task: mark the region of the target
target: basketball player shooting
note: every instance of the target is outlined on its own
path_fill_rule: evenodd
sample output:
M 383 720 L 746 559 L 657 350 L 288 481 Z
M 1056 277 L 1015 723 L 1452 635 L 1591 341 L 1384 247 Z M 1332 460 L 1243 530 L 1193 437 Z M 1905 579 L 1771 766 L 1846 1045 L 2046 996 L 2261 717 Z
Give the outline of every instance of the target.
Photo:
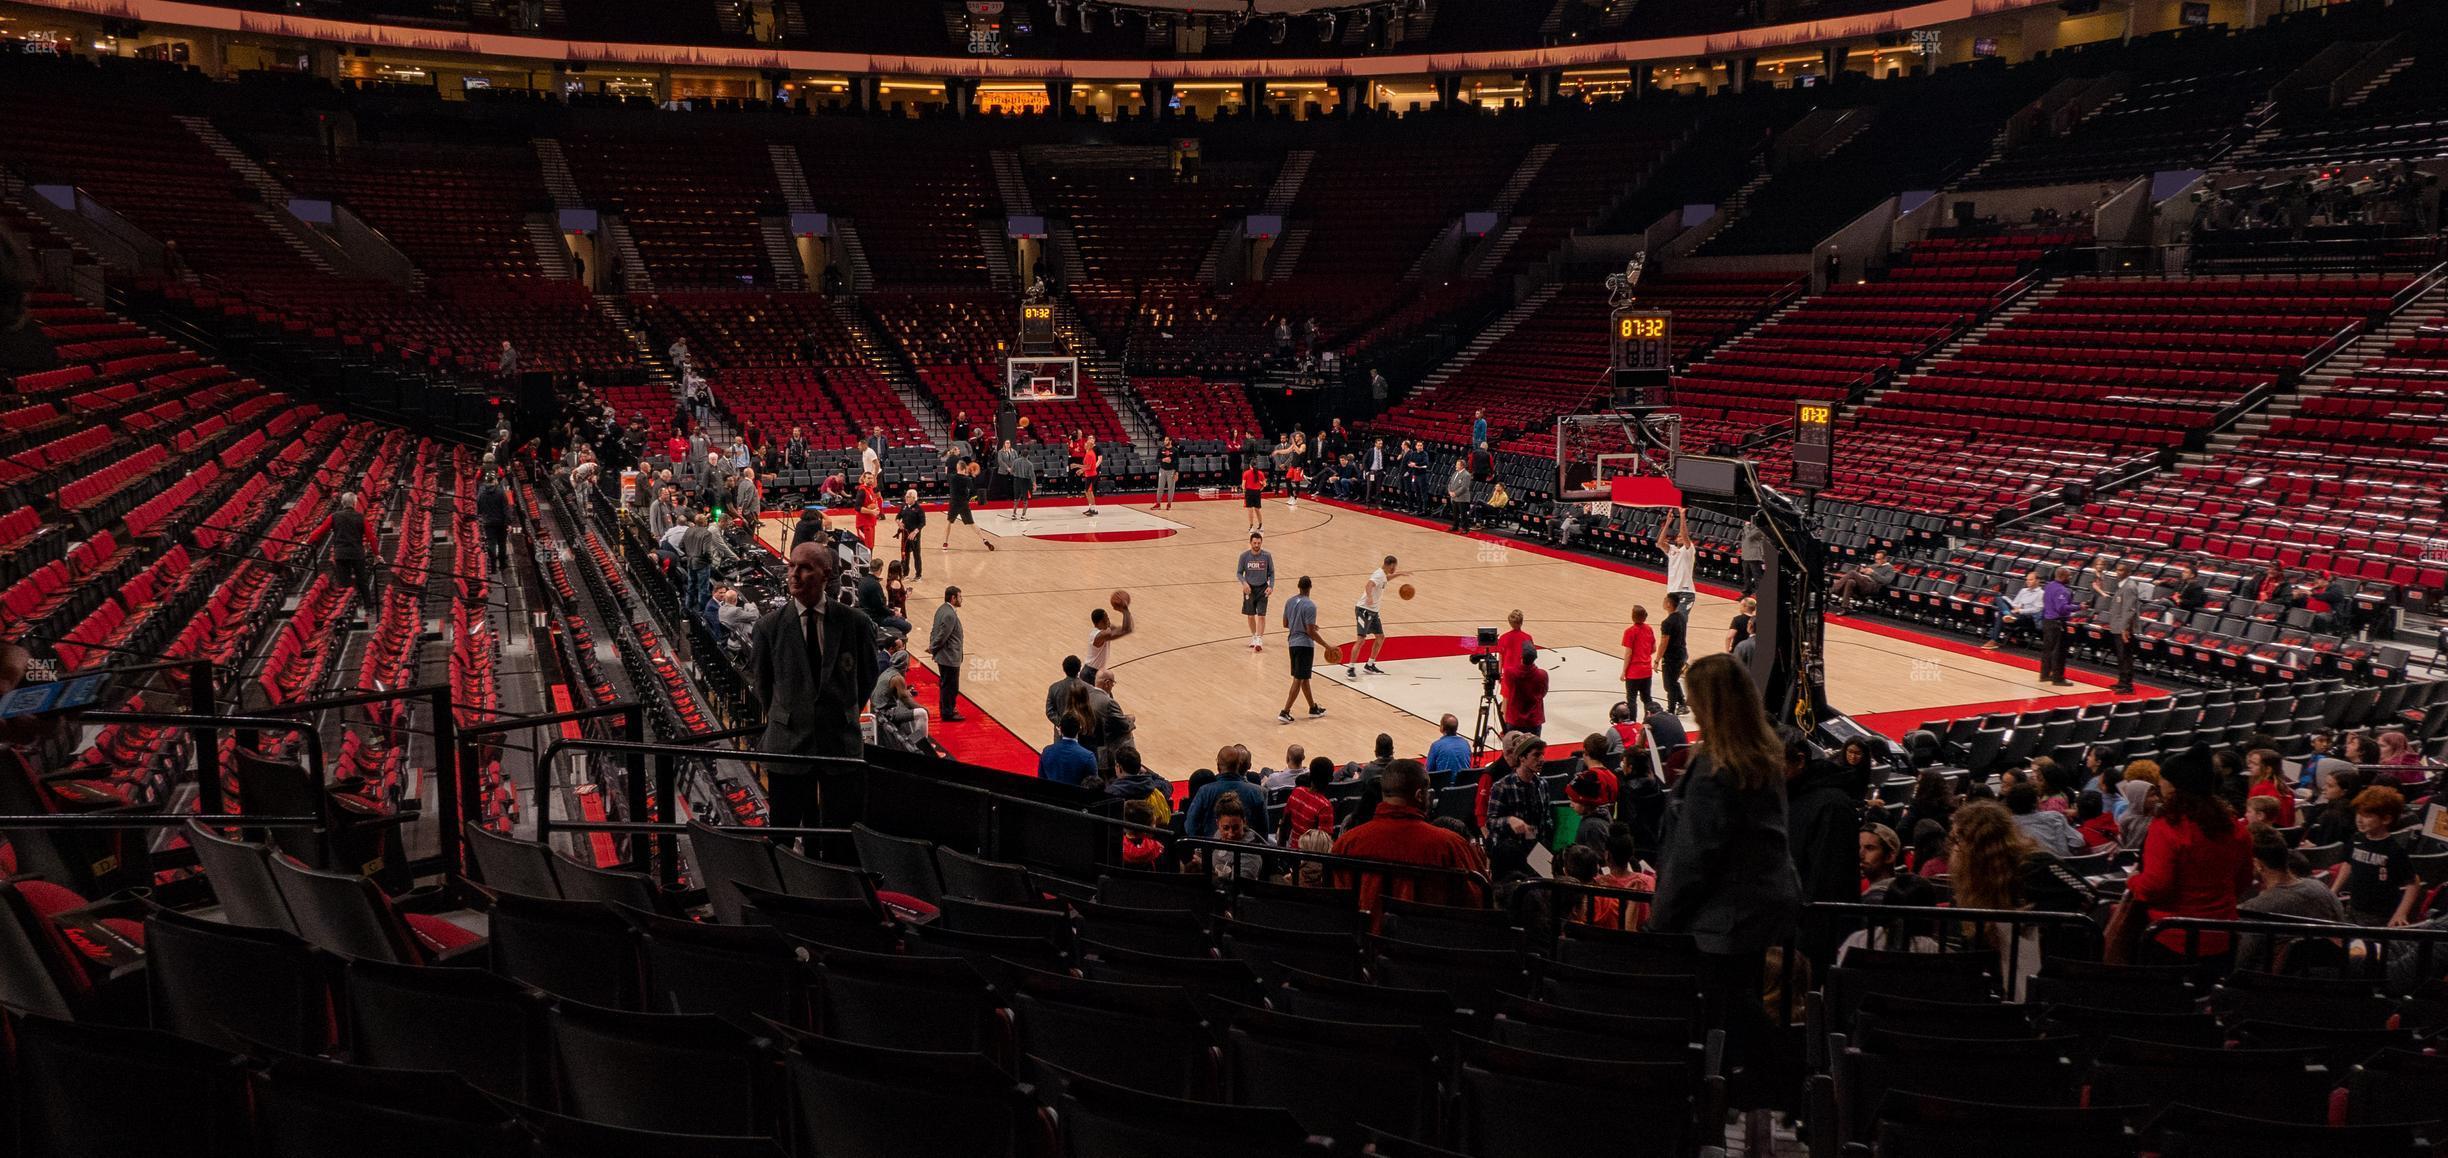
M 1395 555 L 1384 556 L 1382 566 L 1369 575 L 1355 604 L 1356 642 L 1346 653 L 1346 679 L 1356 678 L 1359 669 L 1373 674 L 1385 674 L 1374 662 L 1375 656 L 1381 651 L 1385 636 L 1380 610 L 1380 603 L 1390 580 L 1400 575 Z M 1355 661 L 1361 666 L 1356 671 Z
M 1116 623 L 1106 607 L 1093 608 L 1090 614 L 1093 632 L 1085 653 L 1080 678 L 1093 685 L 1097 673 L 1110 669 L 1110 644 L 1130 634 L 1134 627 L 1130 606 L 1131 600 L 1128 590 L 1115 590 L 1110 597 L 1111 611 L 1120 615 L 1120 621 Z

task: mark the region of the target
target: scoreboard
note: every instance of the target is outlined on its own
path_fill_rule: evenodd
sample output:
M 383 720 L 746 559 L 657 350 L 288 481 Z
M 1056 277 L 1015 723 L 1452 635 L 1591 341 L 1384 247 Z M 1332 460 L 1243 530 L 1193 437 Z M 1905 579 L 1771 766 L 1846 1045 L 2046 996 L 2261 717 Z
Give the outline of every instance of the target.
M 1616 370 L 1665 372 L 1671 370 L 1671 314 L 1657 309 L 1623 308 L 1612 312 L 1610 328 L 1610 368 Z
M 1055 340 L 1054 325 L 1054 308 L 1050 303 L 1031 302 L 1021 305 L 1020 344 L 1025 348 L 1052 344 Z
M 1833 458 L 1833 427 L 1834 403 L 1804 400 L 1797 403 L 1793 444 L 1791 450 L 1791 483 L 1797 490 L 1818 491 L 1830 486 Z

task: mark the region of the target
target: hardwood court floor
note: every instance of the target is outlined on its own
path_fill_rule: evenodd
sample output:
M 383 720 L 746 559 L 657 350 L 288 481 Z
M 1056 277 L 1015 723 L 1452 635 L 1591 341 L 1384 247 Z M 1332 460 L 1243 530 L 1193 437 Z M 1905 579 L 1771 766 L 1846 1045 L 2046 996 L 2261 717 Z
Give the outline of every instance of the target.
M 1043 701 L 1065 655 L 1083 653 L 1092 630 L 1087 614 L 1118 588 L 1132 592 L 1135 632 L 1111 646 L 1117 698 L 1138 720 L 1137 741 L 1151 768 L 1175 779 L 1212 764 L 1219 745 L 1245 742 L 1262 766 L 1276 767 L 1290 742 L 1339 761 L 1368 759 L 1376 734 L 1389 732 L 1401 754 L 1416 755 L 1436 736 L 1438 714 L 1453 712 L 1467 734 L 1476 714 L 1480 681 L 1463 656 L 1475 627 L 1503 626 L 1508 610 L 1520 609 L 1550 671 L 1549 741 L 1572 744 L 1604 722 L 1606 707 L 1621 699 L 1620 640 L 1633 604 L 1648 606 L 1653 624 L 1663 615 L 1663 580 L 1633 568 L 1535 547 L 1451 534 L 1437 526 L 1329 503 L 1270 499 L 1264 512 L 1266 542 L 1280 573 L 1263 652 L 1251 652 L 1233 569 L 1246 543 L 1246 513 L 1237 499 L 1189 501 L 1153 514 L 1133 495 L 1089 520 L 1077 505 L 1040 504 L 1024 524 L 1000 508 L 979 514 L 978 534 L 963 526 L 946 553 L 940 514 L 930 515 L 925 576 L 908 600 L 918 654 L 945 584 L 962 587 L 967 645 L 962 694 L 1032 747 L 1051 741 Z M 1826 631 L 1829 696 L 1837 707 L 1857 715 L 1879 715 L 1895 735 L 1923 719 L 2039 703 L 2104 699 L 2104 678 L 2077 671 L 2075 689 L 2040 685 L 2028 654 L 1982 652 L 1968 643 L 1926 638 L 1885 623 L 1832 620 Z M 1322 651 L 1312 687 L 1327 716 L 1282 726 L 1276 718 L 1290 684 L 1280 613 L 1299 576 L 1311 575 L 1323 633 L 1336 646 L 1353 640 L 1352 605 L 1368 573 L 1389 553 L 1417 592 L 1414 600 L 1384 599 L 1388 674 L 1347 680 Z M 1729 591 L 1703 585 L 1688 634 L 1694 656 L 1722 650 L 1735 603 Z M 769 543 L 781 543 L 789 523 L 775 519 L 764 528 Z M 993 533 L 998 550 L 984 550 L 979 533 Z

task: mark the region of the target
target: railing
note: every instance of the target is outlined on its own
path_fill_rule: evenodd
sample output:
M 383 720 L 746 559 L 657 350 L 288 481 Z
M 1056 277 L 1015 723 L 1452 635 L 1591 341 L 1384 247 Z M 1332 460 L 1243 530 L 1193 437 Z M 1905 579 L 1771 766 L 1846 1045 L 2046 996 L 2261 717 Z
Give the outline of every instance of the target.
M 465 875 L 464 824 L 477 818 L 468 805 L 482 799 L 481 779 L 485 747 L 511 748 L 519 746 L 494 739 L 540 728 L 612 720 L 619 733 L 615 738 L 630 742 L 645 741 L 643 711 L 639 703 L 623 702 L 598 707 L 536 716 L 507 717 L 488 723 L 458 727 L 456 759 L 450 775 L 442 778 L 449 787 L 445 790 L 438 852 L 446 873 Z M 534 758 L 536 806 L 539 812 L 546 810 L 550 787 L 542 778 L 543 760 Z M 530 745 L 531 756 L 538 755 Z
M 2000 953 L 2003 975 L 2010 986 L 2027 974 L 2025 932 L 2035 933 L 2051 943 L 2045 946 L 2045 955 L 2066 956 L 2070 946 L 2086 959 L 2099 959 L 2105 946 L 2101 921 L 2088 913 L 1906 906 L 1839 902 L 1814 902 L 1808 905 L 1804 916 L 1829 923 L 1823 934 L 1840 931 L 1885 933 L 1875 941 L 1875 948 L 1912 947 L 1926 938 L 1930 947 L 1941 952 L 1992 949 Z M 2013 934 L 1999 939 L 1991 931 L 2000 928 Z M 2030 969 L 2038 969 L 2039 960 L 2030 960 Z M 2043 952 L 2043 946 L 2032 945 L 2031 952 Z
M 200 811 L 193 813 L 162 811 L 147 813 L 113 812 L 0 815 L 0 831 L 15 829 L 43 830 L 178 827 L 192 820 L 210 824 L 245 824 L 250 826 L 321 823 L 322 817 L 228 813 L 220 790 L 216 735 L 225 728 L 246 736 L 261 731 L 291 732 L 302 738 L 309 775 L 319 785 L 328 786 L 327 770 L 320 738 L 311 724 L 267 716 L 91 711 L 74 717 L 85 723 L 185 727 L 193 734 L 198 752 L 197 786 Z
M 2162 934 L 2177 934 L 2184 948 L 2169 950 L 2189 961 L 2223 957 L 2229 950 L 2208 954 L 2201 952 L 2204 934 L 2221 934 L 2223 939 L 2255 935 L 2288 942 L 2317 941 L 2339 942 L 2352 961 L 2359 946 L 2366 964 L 2378 963 L 2382 976 L 2392 981 L 2438 977 L 2444 954 L 2448 954 L 2448 927 L 2378 927 L 2304 920 L 2226 919 L 2171 917 L 2152 922 L 2142 936 L 2146 944 L 2156 942 L 2166 949 Z M 2407 958 L 2397 959 L 2390 949 L 2402 945 L 2411 947 Z M 2399 960 L 2411 960 L 2412 968 L 2402 972 L 2396 968 Z
M 352 692 L 289 704 L 268 705 L 258 710 L 264 718 L 308 717 L 327 711 L 405 701 L 422 701 L 432 717 L 426 733 L 432 745 L 431 774 L 436 786 L 438 808 L 444 822 L 437 836 L 438 848 L 455 857 L 458 838 L 457 820 L 468 803 L 460 795 L 459 777 L 454 776 L 457 722 L 449 685 L 432 684 L 381 692 Z M 310 721 L 295 726 L 307 736 L 319 762 L 321 745 L 319 735 Z M 433 860 L 411 857 L 411 872 L 431 872 L 437 867 Z M 241 727 L 237 738 L 242 745 L 253 744 L 252 731 Z M 413 727 L 403 729 L 385 725 L 387 730 L 417 733 Z M 327 783 L 327 775 L 318 771 L 317 782 Z M 198 782 L 217 782 L 217 775 Z
M 633 870 L 651 872 L 666 890 L 679 886 L 679 865 L 676 838 L 688 825 L 679 820 L 676 801 L 681 758 L 725 758 L 734 754 L 726 749 L 720 757 L 687 746 L 618 740 L 595 740 L 564 738 L 548 743 L 536 763 L 536 840 L 549 844 L 554 832 L 597 833 L 652 836 L 653 840 L 634 842 L 625 864 Z M 623 800 L 629 819 L 600 821 L 554 818 L 555 784 L 552 769 L 563 752 L 594 752 L 624 757 L 627 767 Z M 846 757 L 824 757 L 793 754 L 739 752 L 738 758 L 764 764 L 802 769 L 809 775 L 865 768 L 864 762 Z M 763 831 L 786 834 L 822 834 L 832 830 L 821 829 L 769 828 Z
M 1436 886 L 1430 893 L 1447 898 L 1444 903 L 1460 905 L 1465 898 L 1479 903 L 1464 907 L 1488 907 L 1498 895 L 1486 873 L 1302 850 L 1274 844 L 1233 843 L 1209 837 L 1179 837 L 1171 840 L 1167 849 L 1175 855 L 1198 854 L 1202 859 L 1200 875 L 1229 891 L 1240 883 L 1268 883 L 1287 875 L 1297 882 L 1301 865 L 1316 864 L 1326 876 L 1328 887 L 1349 888 L 1373 876 L 1381 886 L 1394 880 Z M 1254 877 L 1238 872 L 1238 859 L 1255 858 L 1261 862 L 1260 874 Z M 1169 831 L 1116 823 L 1150 835 L 1171 836 Z M 1219 872 L 1216 861 L 1228 857 L 1237 859 L 1233 868 Z M 1290 873 L 1277 873 L 1278 867 L 1290 867 Z

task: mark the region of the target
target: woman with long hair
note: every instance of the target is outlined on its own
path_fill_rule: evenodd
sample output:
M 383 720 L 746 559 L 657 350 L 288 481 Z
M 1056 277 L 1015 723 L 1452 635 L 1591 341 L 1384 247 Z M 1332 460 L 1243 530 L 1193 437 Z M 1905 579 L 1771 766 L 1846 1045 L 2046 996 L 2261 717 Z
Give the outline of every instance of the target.
M 1845 772 L 1846 780 L 1857 799 L 1875 804 L 1875 791 L 1881 778 L 1875 757 L 1867 742 L 1858 738 L 1847 741 L 1839 753 L 1838 762 Z
M 1947 859 L 1948 875 L 1956 906 L 1966 910 L 2080 912 L 2092 906 L 2096 896 L 2086 883 L 2065 868 L 2055 855 L 2039 848 L 2015 823 L 2007 807 L 1994 801 L 1977 801 L 1964 805 L 1954 816 Z M 1972 923 L 1973 934 L 1997 946 L 2003 976 L 2009 977 L 2013 999 L 2020 1000 L 2024 982 L 2038 970 L 2044 953 L 2038 929 L 2025 927 L 2010 938 L 1998 936 L 1996 925 Z
M 1679 807 L 1664 838 L 1650 929 L 1693 935 L 1704 957 L 1702 987 L 1726 1032 L 1729 1059 L 1747 1064 L 1745 1086 L 1733 1104 L 1753 1109 L 1793 1105 L 1788 1073 L 1773 1048 L 1773 1026 L 1761 1000 L 1766 951 L 1797 933 L 1802 904 L 1800 883 L 1788 844 L 1784 749 L 1746 672 L 1732 656 L 1716 653 L 1693 663 L 1686 673 L 1686 693 L 1703 739 L 1676 788 Z M 1755 1112 L 1749 1129 L 1764 1133 L 1764 1118 Z
M 1942 831 L 1949 825 L 1953 814 L 1960 804 L 1947 774 L 1935 769 L 1925 769 L 1918 773 L 1913 794 L 1897 830 L 1903 833 L 1916 833 L 1924 822 L 1935 823 Z
M 1103 747 L 1103 723 L 1091 697 L 1091 685 L 1081 684 L 1071 688 L 1064 710 L 1078 725 L 1076 740 L 1093 751 Z
M 2250 837 L 2232 807 L 2219 794 L 2219 775 L 2206 747 L 2197 745 L 2167 762 L 2161 771 L 2164 800 L 2142 846 L 2140 868 L 2127 882 L 2128 903 L 2139 905 L 2146 924 L 2169 916 L 2235 920 L 2238 899 L 2249 892 L 2255 881 Z M 2223 932 L 2204 932 L 2195 941 L 2172 930 L 2159 935 L 2155 949 L 2176 957 L 2225 958 L 2232 953 L 2231 937 Z
M 2074 774 L 2050 757 L 2034 758 L 2031 765 L 2032 777 L 2040 798 L 2039 806 L 2045 810 L 2062 812 L 2071 815 L 2079 797 L 2080 787 Z

